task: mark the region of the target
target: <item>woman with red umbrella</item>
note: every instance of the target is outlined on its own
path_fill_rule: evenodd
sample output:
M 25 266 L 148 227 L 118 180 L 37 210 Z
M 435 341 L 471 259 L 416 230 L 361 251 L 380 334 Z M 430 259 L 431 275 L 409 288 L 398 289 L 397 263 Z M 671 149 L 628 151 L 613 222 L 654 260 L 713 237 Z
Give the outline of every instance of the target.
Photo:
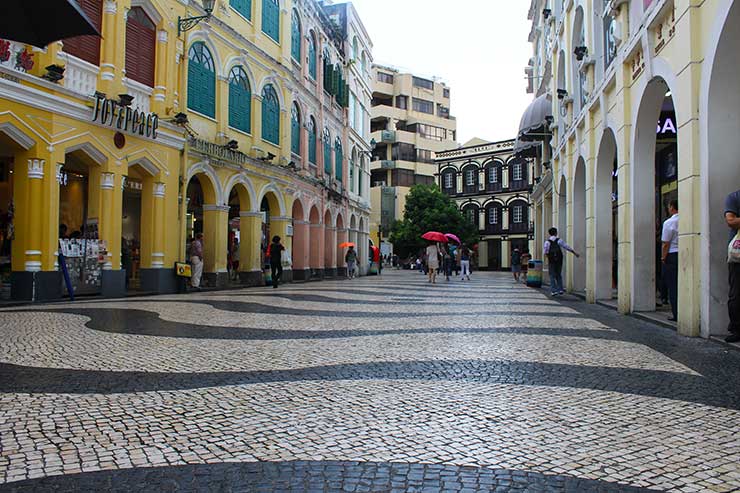
M 447 238 L 444 234 L 430 231 L 421 236 L 431 243 L 426 248 L 427 263 L 429 283 L 436 283 L 436 276 L 439 269 L 440 257 L 440 250 L 437 243 L 447 243 Z

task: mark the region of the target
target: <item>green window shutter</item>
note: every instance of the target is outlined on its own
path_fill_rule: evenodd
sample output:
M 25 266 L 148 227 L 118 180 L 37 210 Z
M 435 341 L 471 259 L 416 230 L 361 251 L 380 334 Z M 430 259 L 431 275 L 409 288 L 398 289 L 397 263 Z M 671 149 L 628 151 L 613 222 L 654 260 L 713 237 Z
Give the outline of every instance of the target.
M 301 25 L 299 17 L 295 9 L 292 14 L 291 35 L 291 54 L 293 59 L 300 64 L 302 63 L 301 57 L 302 53 L 301 44 Z
M 234 128 L 249 133 L 251 132 L 251 92 L 246 74 L 241 67 L 234 67 L 231 72 L 229 79 L 229 125 Z
M 311 127 L 313 128 L 309 128 L 309 162 L 315 165 L 317 160 L 317 139 L 315 131 L 315 127 Z
M 278 43 L 280 41 L 279 32 L 279 25 L 280 21 L 279 17 L 280 9 L 277 0 L 263 0 L 262 7 L 263 5 L 262 16 L 262 31 Z
M 252 11 L 252 5 L 251 0 L 230 0 L 230 4 L 232 8 L 233 8 L 248 20 L 252 19 L 251 13 Z
M 341 103 L 342 107 L 347 108 L 349 107 L 349 99 L 350 89 L 348 84 L 345 84 L 344 87 L 343 99 Z
M 280 111 L 279 102 L 275 90 L 270 83 L 264 89 L 262 95 L 262 138 L 276 145 L 279 145 L 280 125 L 279 121 L 280 115 Z
M 316 45 L 312 35 L 309 45 L 309 61 L 308 59 L 309 67 L 309 74 L 312 78 L 312 79 L 316 80 L 317 74 L 317 62 Z
M 300 145 L 300 135 L 301 131 L 300 118 L 300 114 L 297 105 L 294 103 L 292 110 L 291 121 L 291 149 L 292 153 L 300 156 L 301 152 Z
M 337 96 L 339 89 L 339 82 L 341 78 L 341 70 L 339 66 L 335 66 L 333 71 L 331 73 L 332 77 L 331 78 L 331 86 L 330 94 Z
M 357 190 L 358 196 L 362 194 L 363 187 L 362 189 L 363 183 L 362 185 L 363 175 L 362 168 L 358 167 L 359 169 L 357 170 L 358 176 L 358 183 Z
M 188 107 L 195 111 L 210 117 L 215 117 L 215 71 L 212 57 L 205 44 L 199 42 L 192 45 L 189 50 L 188 79 Z
M 349 165 L 349 185 L 350 191 L 355 192 L 354 187 L 354 186 L 355 165 L 354 161 L 350 160 Z
M 342 145 L 338 139 L 335 144 L 335 176 L 337 180 L 341 181 L 343 177 L 343 154 Z

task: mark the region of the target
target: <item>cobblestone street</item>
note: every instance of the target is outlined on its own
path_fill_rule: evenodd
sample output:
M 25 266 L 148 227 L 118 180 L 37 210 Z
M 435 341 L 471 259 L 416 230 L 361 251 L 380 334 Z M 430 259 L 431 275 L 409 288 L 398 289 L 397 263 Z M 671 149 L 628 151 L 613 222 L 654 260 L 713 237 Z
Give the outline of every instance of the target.
M 740 491 L 740 352 L 710 341 L 681 338 L 674 332 L 568 296 L 555 300 L 511 280 L 510 274 L 474 273 L 472 281 L 428 284 L 424 275 L 407 271 L 385 271 L 383 277 L 286 285 L 277 290 L 263 288 L 115 300 L 94 300 L 4 309 L 0 315 L 0 490 L 26 492 L 61 491 L 596 491 Z

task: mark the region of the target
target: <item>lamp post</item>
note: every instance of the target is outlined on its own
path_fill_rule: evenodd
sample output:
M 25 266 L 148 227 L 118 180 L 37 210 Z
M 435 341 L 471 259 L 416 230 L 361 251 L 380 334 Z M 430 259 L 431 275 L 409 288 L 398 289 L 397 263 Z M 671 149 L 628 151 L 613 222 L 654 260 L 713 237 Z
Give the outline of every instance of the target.
M 206 20 L 211 17 L 215 1 L 216 0 L 202 0 L 203 9 L 207 14 L 200 16 L 188 17 L 182 18 L 178 16 L 178 37 L 183 33 L 195 27 L 199 23 L 203 20 Z

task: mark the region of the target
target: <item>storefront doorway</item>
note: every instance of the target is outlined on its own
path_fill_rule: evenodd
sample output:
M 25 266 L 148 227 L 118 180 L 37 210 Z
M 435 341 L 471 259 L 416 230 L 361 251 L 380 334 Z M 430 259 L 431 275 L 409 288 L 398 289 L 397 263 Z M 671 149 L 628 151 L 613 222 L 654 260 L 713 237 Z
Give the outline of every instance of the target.
M 139 290 L 141 285 L 140 273 L 142 254 L 142 196 L 145 176 L 141 172 L 137 166 L 129 167 L 128 176 L 124 182 L 122 204 L 121 254 L 121 266 L 126 272 L 126 290 Z
M 229 197 L 228 237 L 227 240 L 228 244 L 227 267 L 229 282 L 239 283 L 240 254 L 241 244 L 241 219 L 240 215 L 241 209 L 241 203 L 238 190 L 235 186 L 231 191 Z
M 13 197 L 14 151 L 12 142 L 7 142 L 4 134 L 0 134 L 0 300 L 6 300 L 11 298 L 11 248 L 14 237 L 14 206 Z
M 203 214 L 204 194 L 199 178 L 196 176 L 190 179 L 187 189 L 187 204 L 186 227 L 186 237 L 188 245 L 192 241 L 195 235 L 199 233 L 203 233 L 204 219 Z

